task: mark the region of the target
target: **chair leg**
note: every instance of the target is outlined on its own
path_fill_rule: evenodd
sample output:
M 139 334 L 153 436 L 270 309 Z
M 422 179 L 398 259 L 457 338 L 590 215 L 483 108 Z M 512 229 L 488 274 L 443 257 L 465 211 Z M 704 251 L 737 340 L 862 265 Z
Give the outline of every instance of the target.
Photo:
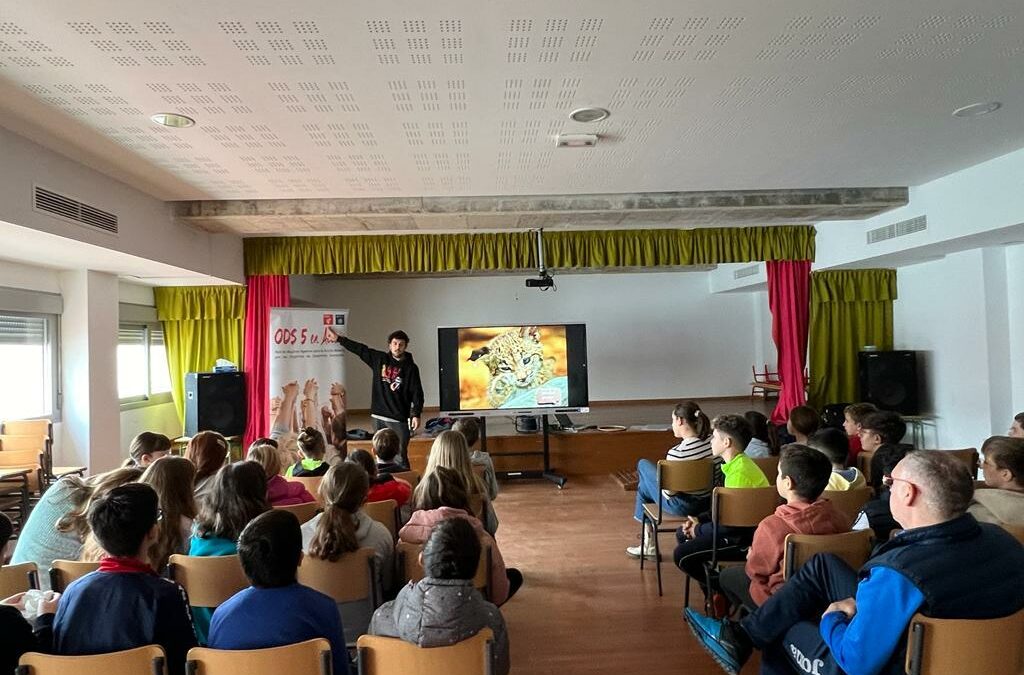
M 646 515 L 643 515 L 641 519 L 640 548 L 640 569 L 643 570 L 645 558 L 644 554 L 646 542 L 645 538 L 646 530 Z
M 658 534 L 658 530 L 656 527 L 653 531 L 655 550 L 656 564 L 658 584 L 658 592 L 660 598 L 663 594 L 660 547 Z
M 690 595 L 691 577 L 687 574 L 685 574 L 684 581 L 684 609 L 689 608 Z

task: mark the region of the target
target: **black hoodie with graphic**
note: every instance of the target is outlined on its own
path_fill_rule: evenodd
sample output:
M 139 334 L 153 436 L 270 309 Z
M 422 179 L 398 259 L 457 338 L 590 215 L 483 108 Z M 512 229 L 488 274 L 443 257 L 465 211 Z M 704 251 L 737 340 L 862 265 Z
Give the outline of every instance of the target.
M 374 375 L 372 382 L 371 414 L 376 416 L 404 422 L 410 417 L 419 417 L 422 411 L 424 398 L 418 367 L 414 362 L 411 352 L 405 352 L 401 360 L 394 359 L 389 352 L 377 350 L 345 337 L 340 337 L 339 342 L 344 348 L 357 356 L 370 367 Z

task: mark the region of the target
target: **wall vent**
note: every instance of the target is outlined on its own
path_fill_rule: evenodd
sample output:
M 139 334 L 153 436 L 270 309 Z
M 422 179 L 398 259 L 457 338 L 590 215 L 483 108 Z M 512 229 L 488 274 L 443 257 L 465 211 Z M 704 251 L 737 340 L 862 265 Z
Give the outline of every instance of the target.
M 118 216 L 80 202 L 71 198 L 35 185 L 34 190 L 34 209 L 45 214 L 73 221 L 110 233 L 118 234 Z
M 926 216 L 919 216 L 914 218 L 901 221 L 868 231 L 867 234 L 867 244 L 872 244 L 907 235 L 923 231 L 927 229 L 927 220 Z
M 757 275 L 760 271 L 760 263 L 759 263 L 734 270 L 733 275 L 735 280 L 737 280 Z

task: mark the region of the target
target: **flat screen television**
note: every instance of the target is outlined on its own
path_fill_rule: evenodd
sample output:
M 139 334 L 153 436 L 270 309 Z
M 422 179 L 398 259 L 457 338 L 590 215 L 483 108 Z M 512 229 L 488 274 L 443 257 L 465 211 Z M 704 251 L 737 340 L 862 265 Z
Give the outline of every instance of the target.
M 542 412 L 587 412 L 588 392 L 586 324 L 553 324 L 548 325 L 525 325 L 446 327 L 438 328 L 440 406 L 443 415 L 520 414 Z

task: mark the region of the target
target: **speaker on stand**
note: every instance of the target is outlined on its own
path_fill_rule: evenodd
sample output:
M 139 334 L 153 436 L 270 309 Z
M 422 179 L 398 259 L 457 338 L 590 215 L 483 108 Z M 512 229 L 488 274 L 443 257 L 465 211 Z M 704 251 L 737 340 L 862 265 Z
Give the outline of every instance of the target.
M 917 351 L 862 351 L 858 353 L 858 368 L 860 401 L 872 403 L 882 410 L 894 411 L 904 415 L 919 415 L 919 392 L 917 358 Z
M 226 437 L 244 435 L 247 419 L 246 390 L 244 374 L 240 372 L 200 373 L 190 372 L 185 375 L 185 419 L 184 432 L 186 436 L 192 436 L 201 431 L 217 431 Z

